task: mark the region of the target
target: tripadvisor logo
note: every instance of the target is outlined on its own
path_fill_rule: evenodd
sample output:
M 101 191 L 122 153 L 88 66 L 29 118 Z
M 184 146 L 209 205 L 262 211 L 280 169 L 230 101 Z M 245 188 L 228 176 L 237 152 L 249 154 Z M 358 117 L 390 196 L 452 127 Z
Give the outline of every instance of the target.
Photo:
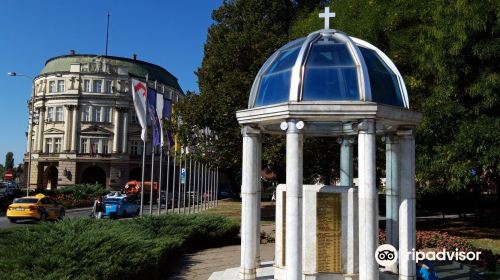
M 375 259 L 379 265 L 386 267 L 396 264 L 396 263 L 398 259 L 398 253 L 395 247 L 389 244 L 384 244 L 379 246 L 375 252 Z
M 456 249 L 453 251 L 448 251 L 444 249 L 438 252 L 432 251 L 424 252 L 413 249 L 407 253 L 407 259 L 413 260 L 417 263 L 420 261 L 426 260 L 435 261 L 435 260 L 442 261 L 478 261 L 482 252 L 478 251 L 473 252 L 473 251 L 466 252 Z M 397 249 L 393 246 L 389 244 L 384 244 L 379 246 L 375 252 L 375 259 L 379 265 L 386 267 L 391 266 L 397 263 L 398 257 L 398 253 Z M 401 259 L 403 256 L 400 256 Z

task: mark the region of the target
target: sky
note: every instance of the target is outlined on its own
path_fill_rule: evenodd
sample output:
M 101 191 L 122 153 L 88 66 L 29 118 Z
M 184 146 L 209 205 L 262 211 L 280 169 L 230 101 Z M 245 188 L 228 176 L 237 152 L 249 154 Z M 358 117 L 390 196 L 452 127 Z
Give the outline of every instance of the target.
M 189 1 L 155 0 L 44 0 L 18 0 L 12 1 L 0 0 L 0 87 L 0 164 L 4 164 L 5 155 L 9 150 L 14 153 L 15 165 L 22 163 L 22 156 L 26 149 L 26 133 L 28 125 L 28 114 L 27 101 L 31 93 L 31 80 L 23 77 L 11 77 L 6 74 L 12 71 L 32 77 L 38 76 L 48 58 L 68 54 L 69 50 L 75 50 L 77 54 L 105 54 L 106 23 L 108 11 L 110 15 L 108 55 L 130 57 L 135 53 L 138 59 L 161 66 L 177 77 L 180 85 L 184 91 L 198 91 L 197 77 L 194 73 L 201 64 L 208 29 L 213 22 L 211 18 L 212 11 L 221 5 L 224 0 L 193 0 Z

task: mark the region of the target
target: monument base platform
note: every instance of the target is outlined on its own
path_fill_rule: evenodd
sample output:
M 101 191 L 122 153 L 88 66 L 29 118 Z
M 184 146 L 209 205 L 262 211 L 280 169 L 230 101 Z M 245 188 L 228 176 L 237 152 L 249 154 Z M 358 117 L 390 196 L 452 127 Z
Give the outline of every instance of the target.
M 260 267 L 257 270 L 257 276 L 256 280 L 268 280 L 274 279 L 274 271 L 275 269 L 273 260 L 268 262 L 262 262 Z M 235 280 L 239 279 L 239 267 L 234 268 L 230 268 L 223 271 L 215 272 L 212 274 L 208 280 Z M 387 272 L 379 271 L 379 280 L 398 280 L 398 275 Z

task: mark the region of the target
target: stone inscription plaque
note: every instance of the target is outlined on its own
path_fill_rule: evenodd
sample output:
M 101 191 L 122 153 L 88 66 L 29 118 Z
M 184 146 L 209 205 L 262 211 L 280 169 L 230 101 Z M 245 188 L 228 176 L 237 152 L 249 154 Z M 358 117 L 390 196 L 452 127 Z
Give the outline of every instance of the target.
M 341 193 L 317 193 L 317 207 L 316 211 L 317 225 L 317 257 L 317 271 L 324 273 L 342 273 L 341 246 Z

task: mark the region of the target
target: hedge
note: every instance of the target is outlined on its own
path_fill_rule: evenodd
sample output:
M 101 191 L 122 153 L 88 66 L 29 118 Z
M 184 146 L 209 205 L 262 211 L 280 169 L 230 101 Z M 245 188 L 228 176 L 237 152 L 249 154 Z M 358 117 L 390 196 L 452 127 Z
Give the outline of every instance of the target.
M 107 220 L 93 220 L 88 218 L 68 219 L 54 224 L 44 223 L 37 226 L 0 231 L 0 279 L 132 279 L 164 279 L 168 277 L 168 265 L 183 252 L 190 249 L 215 246 L 234 242 L 239 232 L 239 226 L 236 221 L 224 217 L 204 214 L 196 214 L 187 216 L 175 215 L 168 215 L 139 218 L 121 221 Z

